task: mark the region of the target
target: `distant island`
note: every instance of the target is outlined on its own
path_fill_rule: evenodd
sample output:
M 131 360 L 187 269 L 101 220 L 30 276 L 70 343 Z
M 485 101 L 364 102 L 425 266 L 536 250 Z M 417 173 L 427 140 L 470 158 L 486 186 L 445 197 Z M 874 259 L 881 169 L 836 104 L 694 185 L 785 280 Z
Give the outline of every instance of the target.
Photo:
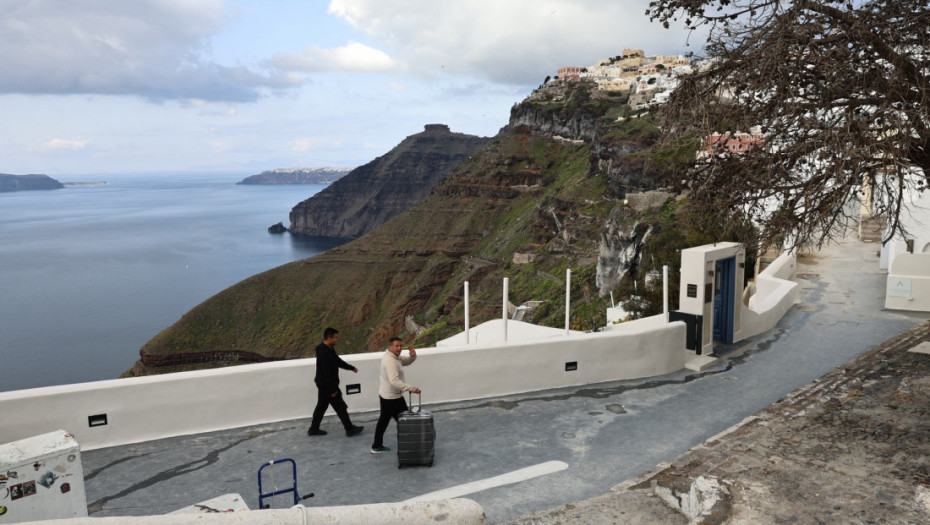
M 9 174 L 0 174 L 0 192 L 7 192 L 33 190 L 43 190 L 60 189 L 64 187 L 60 182 L 46 175 L 42 174 L 15 175 Z
M 237 184 L 267 185 L 272 184 L 329 184 L 339 179 L 350 172 L 354 168 L 320 167 L 318 168 L 281 168 L 267 171 L 247 177 Z
M 73 186 L 94 185 L 105 185 L 108 183 L 105 181 L 66 181 L 61 183 L 66 186 Z

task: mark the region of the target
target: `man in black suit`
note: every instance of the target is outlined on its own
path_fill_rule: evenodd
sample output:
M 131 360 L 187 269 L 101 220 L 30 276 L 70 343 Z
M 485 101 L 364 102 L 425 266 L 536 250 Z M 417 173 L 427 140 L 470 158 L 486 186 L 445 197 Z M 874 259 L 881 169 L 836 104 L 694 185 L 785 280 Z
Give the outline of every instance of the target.
M 347 405 L 343 399 L 339 386 L 339 368 L 358 372 L 357 368 L 347 363 L 336 354 L 335 345 L 339 337 L 339 330 L 329 327 L 324 330 L 323 341 L 315 349 L 317 362 L 316 367 L 315 383 L 318 388 L 318 400 L 312 418 L 311 425 L 308 431 L 308 435 L 313 436 L 327 435 L 327 432 L 319 428 L 324 414 L 331 405 L 344 426 L 347 436 L 351 437 L 359 434 L 363 431 L 363 427 L 353 425 L 347 412 Z

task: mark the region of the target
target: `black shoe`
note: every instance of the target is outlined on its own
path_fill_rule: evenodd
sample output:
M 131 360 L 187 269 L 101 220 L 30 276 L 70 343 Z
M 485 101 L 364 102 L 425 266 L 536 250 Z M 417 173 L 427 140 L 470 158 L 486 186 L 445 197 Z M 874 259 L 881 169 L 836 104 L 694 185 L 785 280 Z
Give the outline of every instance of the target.
M 317 429 L 311 428 L 307 431 L 308 436 L 322 436 L 327 434 L 327 432 L 323 430 L 316 428 Z
M 346 430 L 346 434 L 348 438 L 349 437 L 355 436 L 361 434 L 364 428 L 363 426 L 354 426 L 349 429 Z

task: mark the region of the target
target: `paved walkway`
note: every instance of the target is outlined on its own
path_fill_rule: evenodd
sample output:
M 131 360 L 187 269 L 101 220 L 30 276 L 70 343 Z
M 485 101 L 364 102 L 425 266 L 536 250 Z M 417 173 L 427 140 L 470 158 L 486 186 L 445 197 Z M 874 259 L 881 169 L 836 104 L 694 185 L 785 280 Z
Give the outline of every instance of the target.
M 733 431 L 715 440 L 707 441 L 799 389 L 930 317 L 881 310 L 885 275 L 877 270 L 877 246 L 851 241 L 802 259 L 797 278 L 801 285 L 801 303 L 790 311 L 774 330 L 743 342 L 719 348 L 727 357 L 703 372 L 681 371 L 657 378 L 612 382 L 490 399 L 427 406 L 435 413 L 438 438 L 434 467 L 397 470 L 394 454 L 368 454 L 376 413 L 354 414 L 352 420 L 367 427 L 363 435 L 346 439 L 334 418 L 324 420 L 329 436 L 307 438 L 305 419 L 90 451 L 83 455 L 89 510 L 94 517 L 164 513 L 229 492 L 241 493 L 250 508 L 257 508 L 256 470 L 263 461 L 291 456 L 297 461 L 299 493 L 316 492 L 307 505 L 322 506 L 402 501 L 446 489 L 462 490 L 485 509 L 489 523 L 683 523 L 688 519 L 654 494 L 679 494 L 701 476 L 705 503 L 717 497 L 716 516 L 735 516 L 745 522 L 779 522 L 781 515 L 763 513 L 788 511 L 801 495 L 825 518 L 858 509 L 892 505 L 897 508 L 916 501 L 914 485 L 907 499 L 885 501 L 886 492 L 873 489 L 837 502 L 791 475 L 805 476 L 804 465 L 834 464 L 842 449 L 833 450 L 808 421 L 799 419 L 776 440 L 762 441 Z M 879 402 L 862 414 L 849 408 L 843 417 L 863 419 L 863 429 L 844 436 L 852 441 L 878 429 L 909 446 L 915 436 L 902 436 L 892 422 L 883 427 L 864 417 L 897 416 L 903 407 L 930 406 L 919 397 L 924 380 L 914 376 L 892 402 Z M 878 372 L 862 385 L 846 382 L 822 395 L 868 397 L 870 390 L 896 372 Z M 736 428 L 768 432 L 783 419 L 775 412 Z M 861 460 L 865 466 L 890 461 L 875 447 Z M 892 460 L 915 471 L 920 465 L 901 462 L 912 452 L 902 446 Z M 805 410 L 801 396 L 795 414 L 802 419 L 814 413 L 820 401 Z M 725 478 L 733 472 L 753 472 L 754 478 Z M 530 469 L 546 472 L 533 478 L 518 475 Z M 845 407 L 864 407 L 845 398 L 836 398 Z M 845 513 L 837 515 L 824 521 L 849 522 Z M 386 445 L 394 447 L 393 427 L 386 437 Z M 927 455 L 921 443 L 916 463 Z M 415 382 L 416 365 L 408 371 L 408 378 Z M 770 474 L 779 486 L 764 485 Z M 311 410 L 313 400 L 278 400 L 306 403 Z M 729 492 L 715 490 L 714 478 Z M 809 456 L 792 457 L 794 449 Z
M 795 391 L 719 435 L 713 437 L 673 459 L 620 484 L 601 496 L 552 508 L 504 522 L 510 525 L 574 524 L 795 523 L 890 523 L 913 524 L 930 523 L 930 322 L 924 321 Z M 807 296 L 822 278 L 841 283 L 843 276 L 823 274 L 824 264 L 835 269 L 851 258 L 834 248 L 816 256 L 803 258 L 798 277 L 808 282 Z M 861 298 L 854 288 L 840 294 L 825 288 L 823 300 L 850 305 Z M 798 309 L 817 309 L 816 302 L 799 305 Z M 846 246 L 863 249 L 853 241 Z M 811 341 L 813 350 L 822 342 Z M 860 322 L 850 317 L 850 326 Z

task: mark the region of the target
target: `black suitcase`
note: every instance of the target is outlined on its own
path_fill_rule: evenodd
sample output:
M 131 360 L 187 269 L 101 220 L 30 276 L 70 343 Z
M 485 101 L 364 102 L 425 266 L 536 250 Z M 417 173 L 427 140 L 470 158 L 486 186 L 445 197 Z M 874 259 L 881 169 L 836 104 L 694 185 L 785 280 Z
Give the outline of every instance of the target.
M 433 416 L 430 412 L 421 408 L 421 397 L 418 393 L 418 402 L 416 407 L 412 407 L 412 393 L 410 399 L 410 408 L 399 415 L 397 421 L 397 437 L 398 469 L 407 466 L 417 466 L 421 465 L 432 466 L 434 457 L 435 432 Z

